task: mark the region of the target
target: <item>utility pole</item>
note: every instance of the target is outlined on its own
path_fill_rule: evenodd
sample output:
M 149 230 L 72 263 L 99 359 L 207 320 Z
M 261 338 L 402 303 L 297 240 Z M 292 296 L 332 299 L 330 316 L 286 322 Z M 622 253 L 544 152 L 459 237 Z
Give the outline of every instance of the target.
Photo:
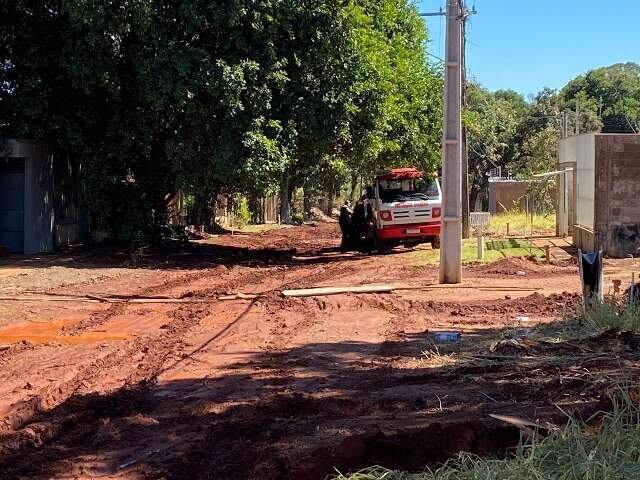
M 462 238 L 466 239 L 470 238 L 470 227 L 469 223 L 470 219 L 469 191 L 468 182 L 468 156 L 467 135 L 466 126 L 462 125 L 462 171 L 461 175 L 462 185 L 462 195 L 461 199 L 462 203 Z M 461 75 L 462 79 L 461 92 L 461 104 L 464 109 L 466 106 L 466 94 L 465 90 L 466 84 L 466 15 L 463 10 L 461 52 Z
M 602 120 L 602 115 L 603 101 L 602 96 L 600 96 L 599 101 L 598 117 L 601 122 Z
M 461 203 L 462 144 L 461 111 L 462 89 L 462 76 L 461 72 L 462 54 L 462 43 L 461 45 L 464 0 L 447 0 L 446 15 L 446 50 L 444 100 L 444 114 L 442 151 L 443 159 L 443 215 L 441 221 L 440 284 L 451 284 L 460 283 L 462 279 L 461 259 L 462 209 Z
M 576 101 L 575 122 L 575 135 L 579 135 L 580 133 L 580 110 L 579 99 L 580 98 L 576 97 Z

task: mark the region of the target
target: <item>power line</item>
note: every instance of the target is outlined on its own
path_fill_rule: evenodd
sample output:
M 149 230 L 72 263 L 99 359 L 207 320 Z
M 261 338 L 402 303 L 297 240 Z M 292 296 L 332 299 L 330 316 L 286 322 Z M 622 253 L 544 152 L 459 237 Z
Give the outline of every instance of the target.
M 427 51 L 426 53 L 430 56 L 435 58 L 441 62 L 444 63 L 445 61 L 444 59 Z

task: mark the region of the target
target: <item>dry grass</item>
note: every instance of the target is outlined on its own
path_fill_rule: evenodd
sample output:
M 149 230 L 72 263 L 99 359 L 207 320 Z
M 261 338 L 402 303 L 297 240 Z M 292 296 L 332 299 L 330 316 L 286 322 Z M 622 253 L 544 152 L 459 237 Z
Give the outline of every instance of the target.
M 457 352 L 441 352 L 440 348 L 434 344 L 427 347 L 422 353 L 420 360 L 423 365 L 433 368 L 446 367 L 450 367 L 456 365 L 459 361 L 459 356 Z
M 543 215 L 538 214 L 533 216 L 533 219 L 524 212 L 512 211 L 510 212 L 498 214 L 491 217 L 491 225 L 489 235 L 502 237 L 507 235 L 507 224 L 509 224 L 509 233 L 513 236 L 528 236 L 532 234 L 535 236 L 554 235 L 556 221 L 554 213 Z

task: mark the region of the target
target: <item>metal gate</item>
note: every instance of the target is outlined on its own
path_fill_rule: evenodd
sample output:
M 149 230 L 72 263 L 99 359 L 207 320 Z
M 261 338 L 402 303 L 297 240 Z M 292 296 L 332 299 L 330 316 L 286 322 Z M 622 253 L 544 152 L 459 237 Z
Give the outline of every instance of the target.
M 24 251 L 24 204 L 25 176 L 24 159 L 10 158 L 12 159 L 0 159 L 0 248 L 7 248 L 10 252 L 21 253 Z

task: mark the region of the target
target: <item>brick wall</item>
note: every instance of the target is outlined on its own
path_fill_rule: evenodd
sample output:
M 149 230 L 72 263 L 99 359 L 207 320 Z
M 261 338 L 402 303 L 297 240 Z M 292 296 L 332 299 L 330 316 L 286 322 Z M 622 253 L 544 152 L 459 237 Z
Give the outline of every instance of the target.
M 595 247 L 603 249 L 606 255 L 614 257 L 623 257 L 631 254 L 635 256 L 640 253 L 640 135 L 597 135 L 595 149 L 596 164 L 595 175 Z

